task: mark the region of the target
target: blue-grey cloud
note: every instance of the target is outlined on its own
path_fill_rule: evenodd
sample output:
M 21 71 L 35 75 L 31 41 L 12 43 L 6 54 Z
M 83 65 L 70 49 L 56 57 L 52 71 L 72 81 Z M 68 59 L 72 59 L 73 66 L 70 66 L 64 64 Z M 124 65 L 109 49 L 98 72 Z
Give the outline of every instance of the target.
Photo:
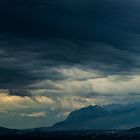
M 124 1 L 98 0 L 67 1 L 61 0 L 60 1 L 54 0 L 50 1 L 46 0 L 35 0 L 37 1 L 30 0 L 26 1 L 26 0 L 19 1 L 15 0 L 11 1 L 10 0 L 0 1 L 0 17 L 1 21 L 0 26 L 0 68 L 0 88 L 15 89 L 27 88 L 33 84 L 43 80 L 51 80 L 55 82 L 70 79 L 69 76 L 55 69 L 67 69 L 74 67 L 81 69 L 88 72 L 94 70 L 99 71 L 98 76 L 92 78 L 97 78 L 106 77 L 109 75 L 132 75 L 139 74 L 139 55 L 140 51 L 139 32 L 139 11 L 138 2 L 130 0 L 128 2 Z M 51 85 L 46 85 L 46 89 L 59 89 L 61 88 Z M 90 77 L 82 77 L 80 78 L 73 78 L 80 81 L 90 79 Z

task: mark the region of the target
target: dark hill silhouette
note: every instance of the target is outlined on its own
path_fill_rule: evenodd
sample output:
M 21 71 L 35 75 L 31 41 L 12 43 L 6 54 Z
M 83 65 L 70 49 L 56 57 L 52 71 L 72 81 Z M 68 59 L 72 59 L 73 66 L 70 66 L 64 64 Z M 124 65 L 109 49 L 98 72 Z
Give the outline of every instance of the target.
M 139 107 L 126 108 L 114 110 L 109 111 L 103 107 L 97 106 L 90 106 L 71 112 L 67 118 L 63 121 L 55 124 L 51 129 L 56 130 L 97 130 L 118 129 L 126 129 L 138 126 L 140 126 L 140 111 Z
M 140 133 L 140 127 L 134 127 L 136 128 L 132 128 L 127 131 L 127 132 L 134 133 Z

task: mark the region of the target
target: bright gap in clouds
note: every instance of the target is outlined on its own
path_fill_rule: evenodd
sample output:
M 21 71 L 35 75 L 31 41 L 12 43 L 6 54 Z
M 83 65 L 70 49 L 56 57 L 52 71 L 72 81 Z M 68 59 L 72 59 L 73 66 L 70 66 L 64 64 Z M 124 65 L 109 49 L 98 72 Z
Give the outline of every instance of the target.
M 21 94 L 20 95 L 20 90 L 16 93 L 19 93 L 15 95 L 9 94 L 9 90 L 1 90 L 0 99 L 0 103 L 2 107 L 2 110 L 26 108 L 36 108 L 40 107 L 42 108 L 47 106 L 60 110 L 73 110 L 77 108 L 81 108 L 82 106 L 86 106 L 92 104 L 97 104 L 102 105 L 110 103 L 114 103 L 117 101 L 119 101 L 123 103 L 127 103 L 131 101 L 132 97 L 134 101 L 137 101 L 137 97 L 139 96 L 140 86 L 139 88 L 140 76 L 138 75 L 110 75 L 106 76 L 100 72 L 96 71 L 92 71 L 91 69 L 87 70 L 74 67 L 70 68 L 71 67 L 67 68 L 63 68 L 57 69 L 61 74 L 62 76 L 66 78 L 59 80 L 47 80 L 39 81 L 34 84 L 29 85 L 27 89 L 26 89 L 22 91 Z M 28 96 L 27 92 L 29 92 L 31 96 Z M 25 96 L 22 92 L 24 91 L 25 92 Z M 124 99 L 128 99 L 126 100 L 124 102 Z

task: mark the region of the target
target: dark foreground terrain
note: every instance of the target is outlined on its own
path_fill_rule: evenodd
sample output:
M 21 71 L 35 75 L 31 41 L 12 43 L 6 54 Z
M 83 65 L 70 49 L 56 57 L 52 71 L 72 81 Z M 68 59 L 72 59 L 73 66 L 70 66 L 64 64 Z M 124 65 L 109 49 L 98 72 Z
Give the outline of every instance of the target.
M 68 132 L 64 131 L 50 132 L 26 132 L 21 131 L 21 132 L 10 133 L 10 132 L 6 134 L 1 134 L 0 136 L 0 140 L 8 139 L 21 140 L 29 139 L 38 140 L 79 140 L 77 139 L 82 140 L 140 140 L 140 133 L 138 132 L 131 132 L 127 131 L 113 132 L 114 131 L 106 132 L 101 131 L 103 132 L 83 131 L 72 131 Z

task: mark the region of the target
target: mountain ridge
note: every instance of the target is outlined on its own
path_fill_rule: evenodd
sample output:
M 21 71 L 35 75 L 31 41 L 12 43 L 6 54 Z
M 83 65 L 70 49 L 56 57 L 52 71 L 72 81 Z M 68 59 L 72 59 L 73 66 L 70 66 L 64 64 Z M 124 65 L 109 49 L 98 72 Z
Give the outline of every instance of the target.
M 140 126 L 140 106 L 138 105 L 128 105 L 122 106 L 115 105 L 115 107 L 114 108 L 114 104 L 112 108 L 110 105 L 108 110 L 108 106 L 100 106 L 96 105 L 94 106 L 90 105 L 90 106 L 85 107 L 71 112 L 65 120 L 57 123 L 50 127 L 45 127 L 30 129 L 26 129 L 26 131 L 31 131 L 29 132 L 37 131 L 35 132 L 54 131 L 66 131 L 73 130 L 71 131 L 84 130 L 109 130 L 124 129 L 128 129 L 135 128 L 139 126 Z M 17 129 L 11 129 L 3 127 L 0 127 L 0 132 L 11 132 L 19 130 Z M 119 107 L 117 108 L 116 106 L 117 106 Z
M 94 106 L 90 106 L 71 112 L 65 120 L 57 123 L 52 126 L 51 129 L 58 130 L 85 130 L 110 129 L 126 129 L 136 127 L 139 125 L 140 125 L 140 119 L 139 121 L 140 113 L 140 109 L 137 107 L 126 108 L 113 110 L 110 111 L 100 106 L 96 105 Z

